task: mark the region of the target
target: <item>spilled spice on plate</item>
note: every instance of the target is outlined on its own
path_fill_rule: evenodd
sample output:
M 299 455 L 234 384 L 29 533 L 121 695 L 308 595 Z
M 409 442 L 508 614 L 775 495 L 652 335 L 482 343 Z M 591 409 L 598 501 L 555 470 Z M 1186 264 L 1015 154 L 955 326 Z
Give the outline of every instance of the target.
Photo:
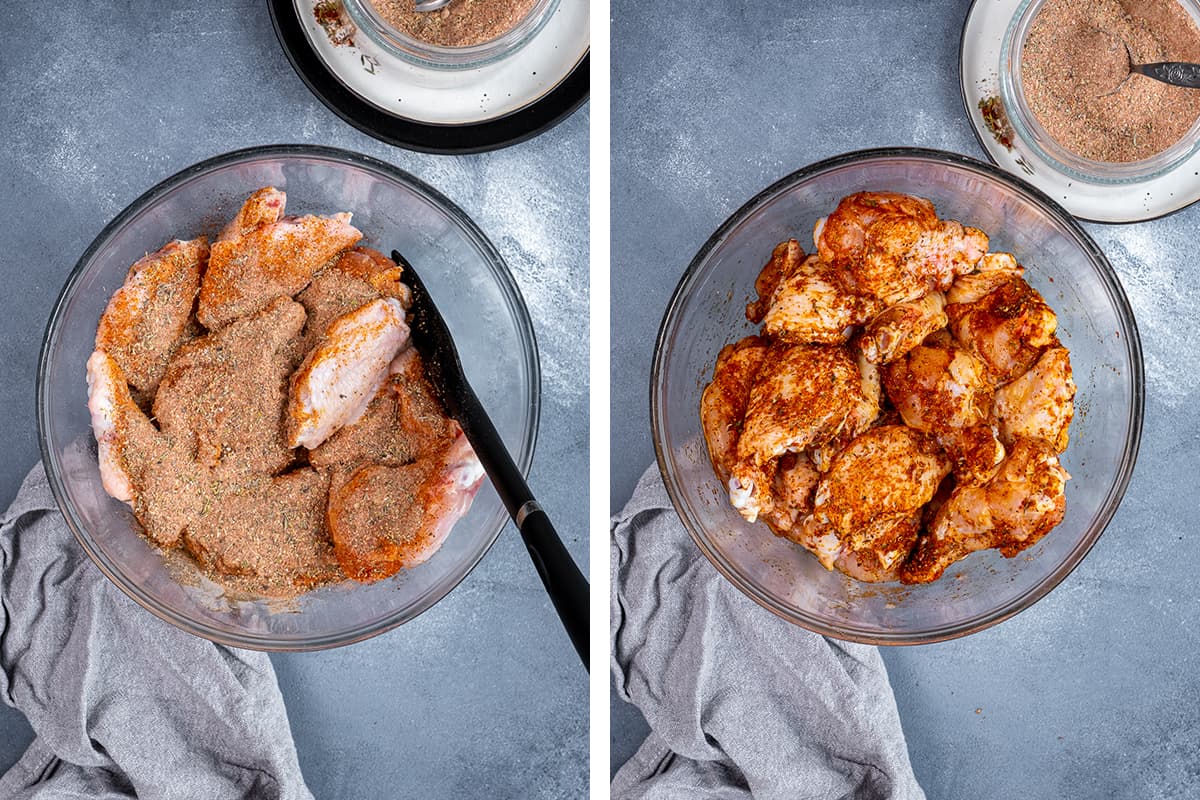
M 455 0 L 438 11 L 426 13 L 415 11 L 413 0 L 372 0 L 371 4 L 387 24 L 410 37 L 429 44 L 444 47 L 470 47 L 490 42 L 509 32 L 530 14 L 539 0 Z
M 1172 86 L 1138 74 L 1130 74 L 1129 65 L 1167 61 L 1200 61 L 1200 28 L 1178 0 L 1048 0 L 1029 27 L 1020 65 L 1024 95 L 1035 117 L 1050 136 L 1066 150 L 1093 161 L 1124 163 L 1147 159 L 1171 147 L 1183 137 L 1200 116 L 1200 91 Z

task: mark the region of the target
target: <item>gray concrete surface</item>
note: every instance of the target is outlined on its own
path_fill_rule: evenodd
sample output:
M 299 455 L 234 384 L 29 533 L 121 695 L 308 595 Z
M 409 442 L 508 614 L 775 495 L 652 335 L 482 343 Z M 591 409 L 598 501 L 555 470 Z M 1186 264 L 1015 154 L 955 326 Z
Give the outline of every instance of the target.
M 542 426 L 531 482 L 580 564 L 587 564 L 587 195 L 588 115 L 586 107 L 546 136 L 507 150 L 471 157 L 422 156 L 381 144 L 349 127 L 317 101 L 294 74 L 276 40 L 262 0 L 235 0 L 214 4 L 168 4 L 141 0 L 123 3 L 61 3 L 0 9 L 0 129 L 5 141 L 0 166 L 0 309 L 0 404 L 7 423 L 0 428 L 0 503 L 7 505 L 37 455 L 33 382 L 44 323 L 63 281 L 92 237 L 140 192 L 185 166 L 224 151 L 257 144 L 303 142 L 340 146 L 381 157 L 423 178 L 465 209 L 497 245 L 512 268 L 532 311 L 544 369 Z M 587 794 L 588 726 L 586 679 L 511 525 L 485 560 L 455 592 L 414 622 L 371 641 L 329 652 L 275 657 L 305 776 L 319 798 L 578 798 Z M 0 771 L 13 764 L 32 736 L 19 713 L 0 705 Z
M 931 798 L 1200 797 L 1200 708 L 1195 701 L 1200 667 L 1200 598 L 1192 588 L 1200 545 L 1194 535 L 1200 427 L 1194 309 L 1200 305 L 1200 279 L 1194 257 L 1200 206 L 1165 219 L 1133 226 L 1087 226 L 1114 263 L 1134 305 L 1147 357 L 1147 397 L 1144 436 L 1136 474 L 1121 509 L 1092 553 L 1064 583 L 1035 607 L 989 631 L 956 642 L 885 652 L 917 774 Z M 957 81 L 959 32 L 969 3 L 950 0 L 910 3 L 795 3 L 788 0 L 710 3 L 660 0 L 649 7 L 633 0 L 613 0 L 612 423 L 612 509 L 625 503 L 641 470 L 652 462 L 646 389 L 655 333 L 670 293 L 697 248 L 733 210 L 777 178 L 822 157 L 869 146 L 922 145 L 983 157 L 962 108 Z M 612 767 L 618 766 L 639 744 L 647 729 L 635 710 L 613 702 Z

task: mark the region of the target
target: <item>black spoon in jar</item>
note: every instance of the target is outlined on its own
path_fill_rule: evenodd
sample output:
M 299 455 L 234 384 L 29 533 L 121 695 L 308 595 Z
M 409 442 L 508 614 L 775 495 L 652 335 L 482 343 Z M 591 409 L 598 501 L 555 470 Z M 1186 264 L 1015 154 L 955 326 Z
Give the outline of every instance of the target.
M 403 269 L 403 278 L 413 293 L 408 315 L 412 343 L 421 357 L 431 383 L 447 411 L 460 425 L 520 533 L 548 594 L 585 668 L 589 668 L 589 585 L 563 544 L 546 513 L 537 502 L 466 377 L 449 329 L 420 278 L 409 262 L 398 251 L 392 250 L 392 259 Z

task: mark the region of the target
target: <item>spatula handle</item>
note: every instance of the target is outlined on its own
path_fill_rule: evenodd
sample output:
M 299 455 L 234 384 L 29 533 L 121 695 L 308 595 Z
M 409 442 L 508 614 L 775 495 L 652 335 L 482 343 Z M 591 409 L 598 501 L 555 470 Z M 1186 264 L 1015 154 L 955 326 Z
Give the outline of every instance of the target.
M 562 542 L 546 513 L 537 502 L 488 416 L 469 385 L 464 385 L 456 398 L 461 412 L 457 417 L 476 454 L 519 530 L 532 560 L 566 631 L 585 667 L 589 669 L 589 585 Z

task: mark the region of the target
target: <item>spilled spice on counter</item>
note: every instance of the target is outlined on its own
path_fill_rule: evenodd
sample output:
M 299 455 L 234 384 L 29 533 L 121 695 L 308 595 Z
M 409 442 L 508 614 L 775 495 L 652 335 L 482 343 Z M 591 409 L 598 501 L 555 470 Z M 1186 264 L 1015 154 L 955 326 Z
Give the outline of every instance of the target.
M 1150 158 L 1179 141 L 1200 116 L 1200 91 L 1172 86 L 1138 74 L 1129 74 L 1128 64 L 1168 61 L 1200 62 L 1200 29 L 1178 0 L 1048 0 L 1029 27 L 1020 65 L 1024 94 L 1032 112 L 1047 133 L 1066 150 L 1095 161 L 1124 163 Z
M 371 4 L 387 24 L 414 39 L 440 47 L 470 47 L 491 41 L 505 34 L 527 17 L 538 0 L 455 0 L 439 11 L 426 13 L 415 11 L 413 0 L 371 0 Z

